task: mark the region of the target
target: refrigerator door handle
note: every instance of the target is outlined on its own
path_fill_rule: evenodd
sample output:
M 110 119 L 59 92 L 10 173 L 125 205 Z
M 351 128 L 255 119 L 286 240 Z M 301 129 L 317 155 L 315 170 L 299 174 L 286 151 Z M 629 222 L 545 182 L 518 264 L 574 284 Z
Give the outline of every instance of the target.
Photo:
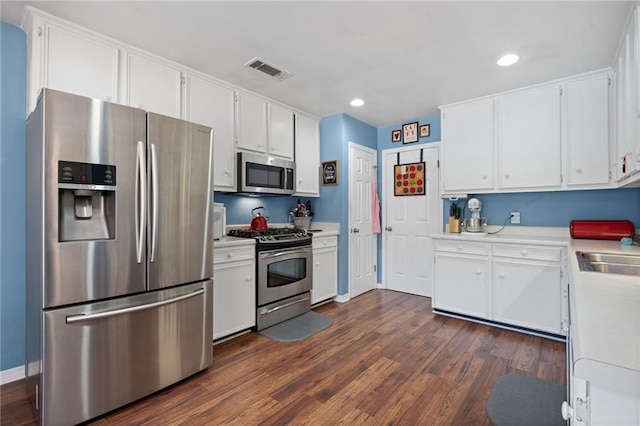
M 135 306 L 90 314 L 84 314 L 70 315 L 66 317 L 66 323 L 71 324 L 80 322 L 96 320 L 126 314 L 137 312 L 144 310 L 151 309 L 174 303 L 197 296 L 204 294 L 205 289 L 201 288 L 201 289 L 194 291 L 190 293 L 173 298 L 165 300 L 142 305 Z
M 158 209 L 158 181 L 157 158 L 157 149 L 156 144 L 151 144 L 151 164 L 152 208 L 151 251 L 150 258 L 150 262 L 155 262 L 155 255 L 157 239 Z
M 137 263 L 142 263 L 143 259 L 142 259 L 144 247 L 144 231 L 146 227 L 146 218 L 147 214 L 146 210 L 147 204 L 147 189 L 146 174 L 143 166 L 146 164 L 145 151 L 145 145 L 143 141 L 138 141 L 137 151 L 136 168 L 135 209 L 136 244 Z

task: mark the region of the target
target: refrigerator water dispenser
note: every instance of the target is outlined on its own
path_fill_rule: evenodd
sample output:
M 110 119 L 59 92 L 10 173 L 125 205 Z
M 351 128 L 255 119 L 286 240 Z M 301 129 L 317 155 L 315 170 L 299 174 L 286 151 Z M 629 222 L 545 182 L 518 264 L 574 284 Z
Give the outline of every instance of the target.
M 115 166 L 72 162 L 60 161 L 58 185 L 59 195 L 59 242 L 113 239 L 115 238 L 115 197 L 116 193 L 115 178 Z

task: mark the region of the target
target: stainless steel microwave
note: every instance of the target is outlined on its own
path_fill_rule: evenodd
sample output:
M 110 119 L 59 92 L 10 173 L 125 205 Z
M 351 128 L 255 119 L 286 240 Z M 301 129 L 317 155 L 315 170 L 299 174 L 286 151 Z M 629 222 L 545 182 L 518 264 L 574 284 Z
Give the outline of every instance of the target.
M 276 158 L 270 156 L 240 152 L 237 156 L 238 192 L 273 194 L 293 194 L 295 191 L 295 162 Z

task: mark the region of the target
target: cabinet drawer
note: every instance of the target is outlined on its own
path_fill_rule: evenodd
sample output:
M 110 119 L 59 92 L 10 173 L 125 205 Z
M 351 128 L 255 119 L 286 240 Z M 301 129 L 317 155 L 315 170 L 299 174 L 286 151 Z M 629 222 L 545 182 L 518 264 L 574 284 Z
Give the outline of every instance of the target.
M 250 246 L 246 247 L 242 246 L 243 247 L 232 247 L 220 248 L 214 249 L 214 265 L 219 264 L 238 261 L 243 260 L 255 260 L 255 250 L 254 246 Z
M 550 261 L 561 261 L 561 248 L 557 247 L 532 246 L 512 245 L 505 245 L 495 244 L 493 247 L 493 255 L 496 256 L 523 259 L 543 260 Z
M 313 250 L 323 248 L 337 247 L 337 238 L 336 236 L 324 237 L 318 237 L 314 236 L 312 242 L 312 246 Z
M 437 251 L 457 253 L 473 254 L 482 255 L 489 255 L 490 250 L 489 248 L 489 244 L 463 241 L 437 240 L 435 242 L 435 250 Z

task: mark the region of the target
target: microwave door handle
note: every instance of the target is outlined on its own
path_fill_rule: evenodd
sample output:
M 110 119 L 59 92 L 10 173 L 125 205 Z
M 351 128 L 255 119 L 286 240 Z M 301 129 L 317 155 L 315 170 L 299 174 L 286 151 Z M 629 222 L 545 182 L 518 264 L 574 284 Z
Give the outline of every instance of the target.
M 142 256 L 144 248 L 144 235 L 146 224 L 146 219 L 147 213 L 146 209 L 147 205 L 147 188 L 146 173 L 144 167 L 146 163 L 145 149 L 144 142 L 138 140 L 136 161 L 135 202 L 135 227 L 137 263 L 142 263 Z

